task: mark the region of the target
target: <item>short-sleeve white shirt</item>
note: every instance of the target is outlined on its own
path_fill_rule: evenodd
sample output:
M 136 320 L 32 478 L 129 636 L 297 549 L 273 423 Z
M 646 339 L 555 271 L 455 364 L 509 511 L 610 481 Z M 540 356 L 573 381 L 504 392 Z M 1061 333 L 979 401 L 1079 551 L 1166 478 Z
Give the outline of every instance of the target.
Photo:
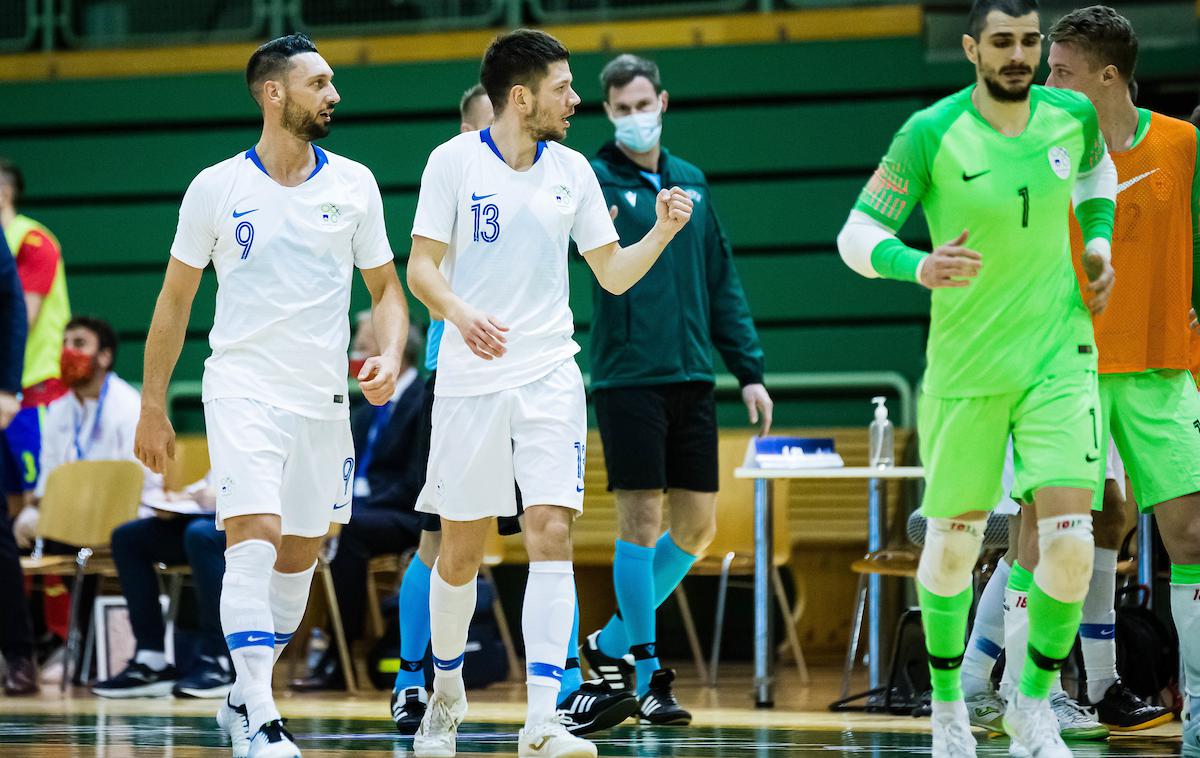
M 448 244 L 441 269 L 454 293 L 468 304 L 507 325 L 505 356 L 489 361 L 473 355 L 457 328 L 447 321 L 440 349 L 435 393 L 444 396 L 474 396 L 521 386 L 540 379 L 580 349 L 573 339 L 573 319 L 568 302 L 568 243 L 573 238 L 580 251 L 589 251 L 619 240 L 597 179 L 585 156 L 556 142 L 540 143 L 532 168 L 518 172 L 506 164 L 486 130 L 462 134 L 434 149 L 424 170 L 412 234 Z
M 348 313 L 354 268 L 376 268 L 394 259 L 385 230 L 381 196 L 375 178 L 365 166 L 314 146 L 317 164 L 306 183 L 286 188 L 269 177 L 253 148 L 202 171 L 191 183 L 183 200 L 171 255 L 186 264 L 200 269 L 212 262 L 218 279 L 215 320 L 209 339 L 212 353 L 205 363 L 202 399 L 250 398 L 311 418 L 334 420 L 348 417 L 347 350 L 350 333 Z

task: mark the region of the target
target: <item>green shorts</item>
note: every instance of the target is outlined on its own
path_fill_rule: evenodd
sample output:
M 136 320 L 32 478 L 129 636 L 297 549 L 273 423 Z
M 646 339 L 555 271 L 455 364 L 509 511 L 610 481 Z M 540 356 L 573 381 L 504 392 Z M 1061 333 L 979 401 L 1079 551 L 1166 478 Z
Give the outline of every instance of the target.
M 1030 503 L 1035 492 L 1044 487 L 1073 487 L 1093 492 L 1094 507 L 1101 505 L 1097 482 L 1102 486 L 1106 462 L 1101 454 L 1098 384 L 1095 371 L 1081 371 L 1049 377 L 1022 392 L 967 398 L 943 398 L 922 394 L 917 412 L 921 456 L 926 472 L 926 486 L 921 511 L 928 518 L 951 518 L 970 511 L 992 511 L 1003 497 L 1002 478 L 1009 435 L 1013 437 L 1015 478 L 1012 497 Z
M 1156 505 L 1175 498 L 1200 491 L 1200 394 L 1189 371 L 1164 369 L 1135 373 L 1101 375 L 1099 379 L 1102 423 L 1117 447 L 1132 482 L 1134 494 L 1140 510 L 1150 513 Z

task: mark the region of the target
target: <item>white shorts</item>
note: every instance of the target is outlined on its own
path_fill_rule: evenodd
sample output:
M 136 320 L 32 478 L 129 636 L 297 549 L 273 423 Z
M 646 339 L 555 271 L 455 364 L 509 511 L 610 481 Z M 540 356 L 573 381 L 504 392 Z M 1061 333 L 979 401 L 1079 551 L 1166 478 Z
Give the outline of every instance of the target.
M 485 395 L 436 397 L 433 408 L 431 448 L 426 481 L 415 508 L 455 522 L 518 514 L 513 484 L 515 478 L 526 508 L 535 505 L 558 505 L 582 512 L 586 434 L 586 403 L 582 377 L 574 360 L 569 358 L 541 379 L 522 386 Z
M 995 512 L 1007 515 L 1019 515 L 1021 506 L 1010 496 L 1014 483 L 1015 476 L 1014 461 L 1014 451 L 1011 436 L 1007 445 L 1005 465 L 1002 477 L 1002 483 L 1005 495 L 996 507 Z M 1115 445 L 1109 444 L 1108 449 L 1108 459 L 1106 465 L 1106 479 L 1115 481 L 1123 497 L 1125 489 L 1125 468 Z
M 283 534 L 312 538 L 326 535 L 330 522 L 346 524 L 351 518 L 355 457 L 349 421 L 312 419 L 256 400 L 231 398 L 204 402 L 209 452 L 217 494 L 216 527 L 223 528 L 223 519 L 252 514 L 276 514 L 281 516 Z

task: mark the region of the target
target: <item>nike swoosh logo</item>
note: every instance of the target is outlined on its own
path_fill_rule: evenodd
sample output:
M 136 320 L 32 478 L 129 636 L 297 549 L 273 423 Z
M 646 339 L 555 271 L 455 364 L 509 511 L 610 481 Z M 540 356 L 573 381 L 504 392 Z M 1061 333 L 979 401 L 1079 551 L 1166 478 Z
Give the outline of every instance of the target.
M 338 505 L 339 504 L 334 504 L 333 509 L 336 510 L 343 508 L 351 504 L 349 502 Z
M 582 492 L 584 491 L 584 487 L 577 485 L 576 490 L 578 492 Z
M 962 175 L 963 182 L 969 182 L 981 177 L 991 172 L 991 170 L 986 170 L 976 174 L 969 175 L 964 171 Z
M 1158 172 L 1161 169 L 1154 169 L 1119 184 L 1117 190 L 1118 195 L 1125 190 L 1133 186 L 1148 177 Z
M 246 636 L 246 643 L 252 643 L 264 641 L 270 639 L 270 637 L 264 636 L 259 637 L 251 636 Z
M 493 193 L 485 195 L 477 195 L 473 193 L 471 197 L 473 201 L 477 202 L 494 196 L 499 193 Z
M 260 209 L 254 209 L 246 211 L 240 213 L 235 209 L 232 213 L 232 217 L 236 219 L 249 214 L 255 212 Z
M 1093 463 L 1099 461 L 1099 457 L 1093 456 L 1089 454 L 1085 456 L 1085 460 L 1089 463 Z

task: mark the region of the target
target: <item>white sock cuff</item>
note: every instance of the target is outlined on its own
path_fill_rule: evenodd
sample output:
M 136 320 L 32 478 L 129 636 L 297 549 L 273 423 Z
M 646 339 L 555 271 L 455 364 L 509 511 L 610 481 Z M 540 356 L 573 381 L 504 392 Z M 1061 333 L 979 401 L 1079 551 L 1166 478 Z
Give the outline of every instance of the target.
M 310 582 L 318 563 L 315 561 L 311 566 L 298 572 L 290 573 L 281 572 L 273 568 L 272 573 L 273 582 L 294 582 L 299 583 L 302 581 L 306 584 Z
M 1094 554 L 1093 573 L 1102 571 L 1115 572 L 1118 564 L 1118 551 L 1114 549 L 1095 547 Z
M 436 587 L 441 591 L 453 595 L 463 595 L 469 593 L 474 594 L 478 576 L 478 574 L 474 575 L 466 584 L 460 585 L 452 585 L 445 581 L 440 575 L 438 568 L 438 562 L 436 559 L 432 568 L 430 577 L 431 587 Z
M 529 563 L 529 574 L 562 574 L 574 576 L 572 561 L 538 561 Z
M 264 557 L 270 556 L 265 565 L 273 566 L 277 556 L 277 551 L 274 545 L 266 540 L 256 539 L 249 539 L 226 548 L 224 555 L 227 565 L 232 561 L 236 563 L 253 560 L 258 564 L 254 567 L 260 571 L 264 563 Z

